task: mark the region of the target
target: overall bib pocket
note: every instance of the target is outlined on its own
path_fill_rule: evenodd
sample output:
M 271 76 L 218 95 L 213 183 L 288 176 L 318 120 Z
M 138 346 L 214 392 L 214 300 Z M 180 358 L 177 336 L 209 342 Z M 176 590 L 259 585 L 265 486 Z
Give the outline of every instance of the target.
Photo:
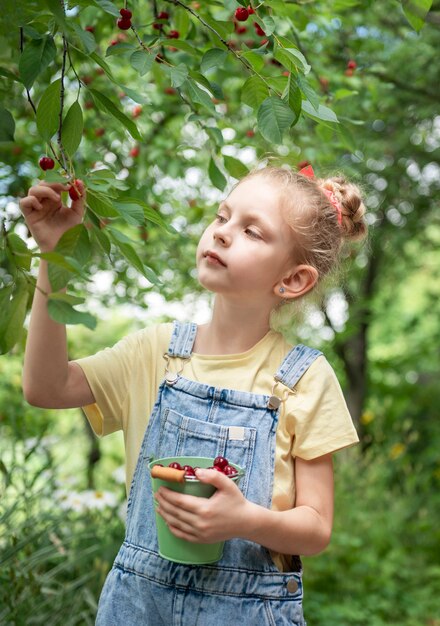
M 160 434 L 154 458 L 178 456 L 199 456 L 210 457 L 223 456 L 233 463 L 242 467 L 246 472 L 239 485 L 242 492 L 246 495 L 254 456 L 257 430 L 255 428 L 233 425 L 222 425 L 196 419 L 181 414 L 167 407 L 161 416 Z

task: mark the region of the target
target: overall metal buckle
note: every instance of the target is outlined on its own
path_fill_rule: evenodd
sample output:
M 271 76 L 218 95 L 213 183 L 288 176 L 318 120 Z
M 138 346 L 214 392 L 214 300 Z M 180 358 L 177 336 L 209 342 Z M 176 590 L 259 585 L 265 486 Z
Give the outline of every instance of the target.
M 281 397 L 275 394 L 275 390 L 277 385 L 279 381 L 275 381 L 272 387 L 271 394 L 268 401 L 267 407 L 272 410 L 277 410 L 280 406 L 287 398 L 292 391 L 286 388 L 282 392 Z
M 175 372 L 170 371 L 169 366 L 171 362 L 171 358 L 176 358 L 174 357 L 170 357 L 170 355 L 166 353 L 163 356 L 166 362 L 165 375 L 164 377 L 167 384 L 171 386 L 177 381 L 180 375 L 183 370 L 186 363 L 191 357 L 187 358 L 177 357 L 182 359 L 179 369 Z

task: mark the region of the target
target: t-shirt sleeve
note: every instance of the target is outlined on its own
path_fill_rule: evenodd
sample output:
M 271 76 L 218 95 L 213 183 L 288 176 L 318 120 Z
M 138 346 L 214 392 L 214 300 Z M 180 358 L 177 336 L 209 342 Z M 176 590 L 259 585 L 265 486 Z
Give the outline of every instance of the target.
M 113 346 L 104 349 L 91 356 L 73 361 L 80 366 L 86 377 L 95 398 L 95 403 L 82 408 L 94 431 L 99 437 L 124 428 L 126 402 L 134 381 L 148 364 L 148 342 L 145 337 L 146 329 L 129 334 Z
M 358 443 L 359 439 L 350 414 L 339 382 L 333 369 L 324 356 L 319 356 L 299 381 L 296 388 L 296 400 L 294 414 L 290 422 L 294 430 L 293 437 L 292 455 L 297 456 L 305 460 L 310 460 Z

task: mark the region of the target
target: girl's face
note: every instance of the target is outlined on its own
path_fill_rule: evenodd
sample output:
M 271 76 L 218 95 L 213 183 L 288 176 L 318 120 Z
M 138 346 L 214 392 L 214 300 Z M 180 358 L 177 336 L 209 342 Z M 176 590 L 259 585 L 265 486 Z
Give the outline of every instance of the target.
M 244 299 L 273 298 L 279 289 L 281 279 L 294 265 L 293 259 L 294 239 L 293 231 L 284 220 L 278 194 L 273 184 L 260 176 L 256 177 L 241 183 L 231 192 L 226 201 L 221 202 L 216 217 L 203 233 L 197 248 L 197 257 L 198 279 L 202 286 L 211 291 Z

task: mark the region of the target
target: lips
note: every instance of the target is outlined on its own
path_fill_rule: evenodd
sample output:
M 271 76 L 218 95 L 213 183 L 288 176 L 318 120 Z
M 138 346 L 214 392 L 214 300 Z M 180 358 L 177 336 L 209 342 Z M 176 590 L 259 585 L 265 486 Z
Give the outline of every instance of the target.
M 209 250 L 204 253 L 204 258 L 209 262 L 216 265 L 220 265 L 226 267 L 226 265 L 219 255 L 212 251 Z

